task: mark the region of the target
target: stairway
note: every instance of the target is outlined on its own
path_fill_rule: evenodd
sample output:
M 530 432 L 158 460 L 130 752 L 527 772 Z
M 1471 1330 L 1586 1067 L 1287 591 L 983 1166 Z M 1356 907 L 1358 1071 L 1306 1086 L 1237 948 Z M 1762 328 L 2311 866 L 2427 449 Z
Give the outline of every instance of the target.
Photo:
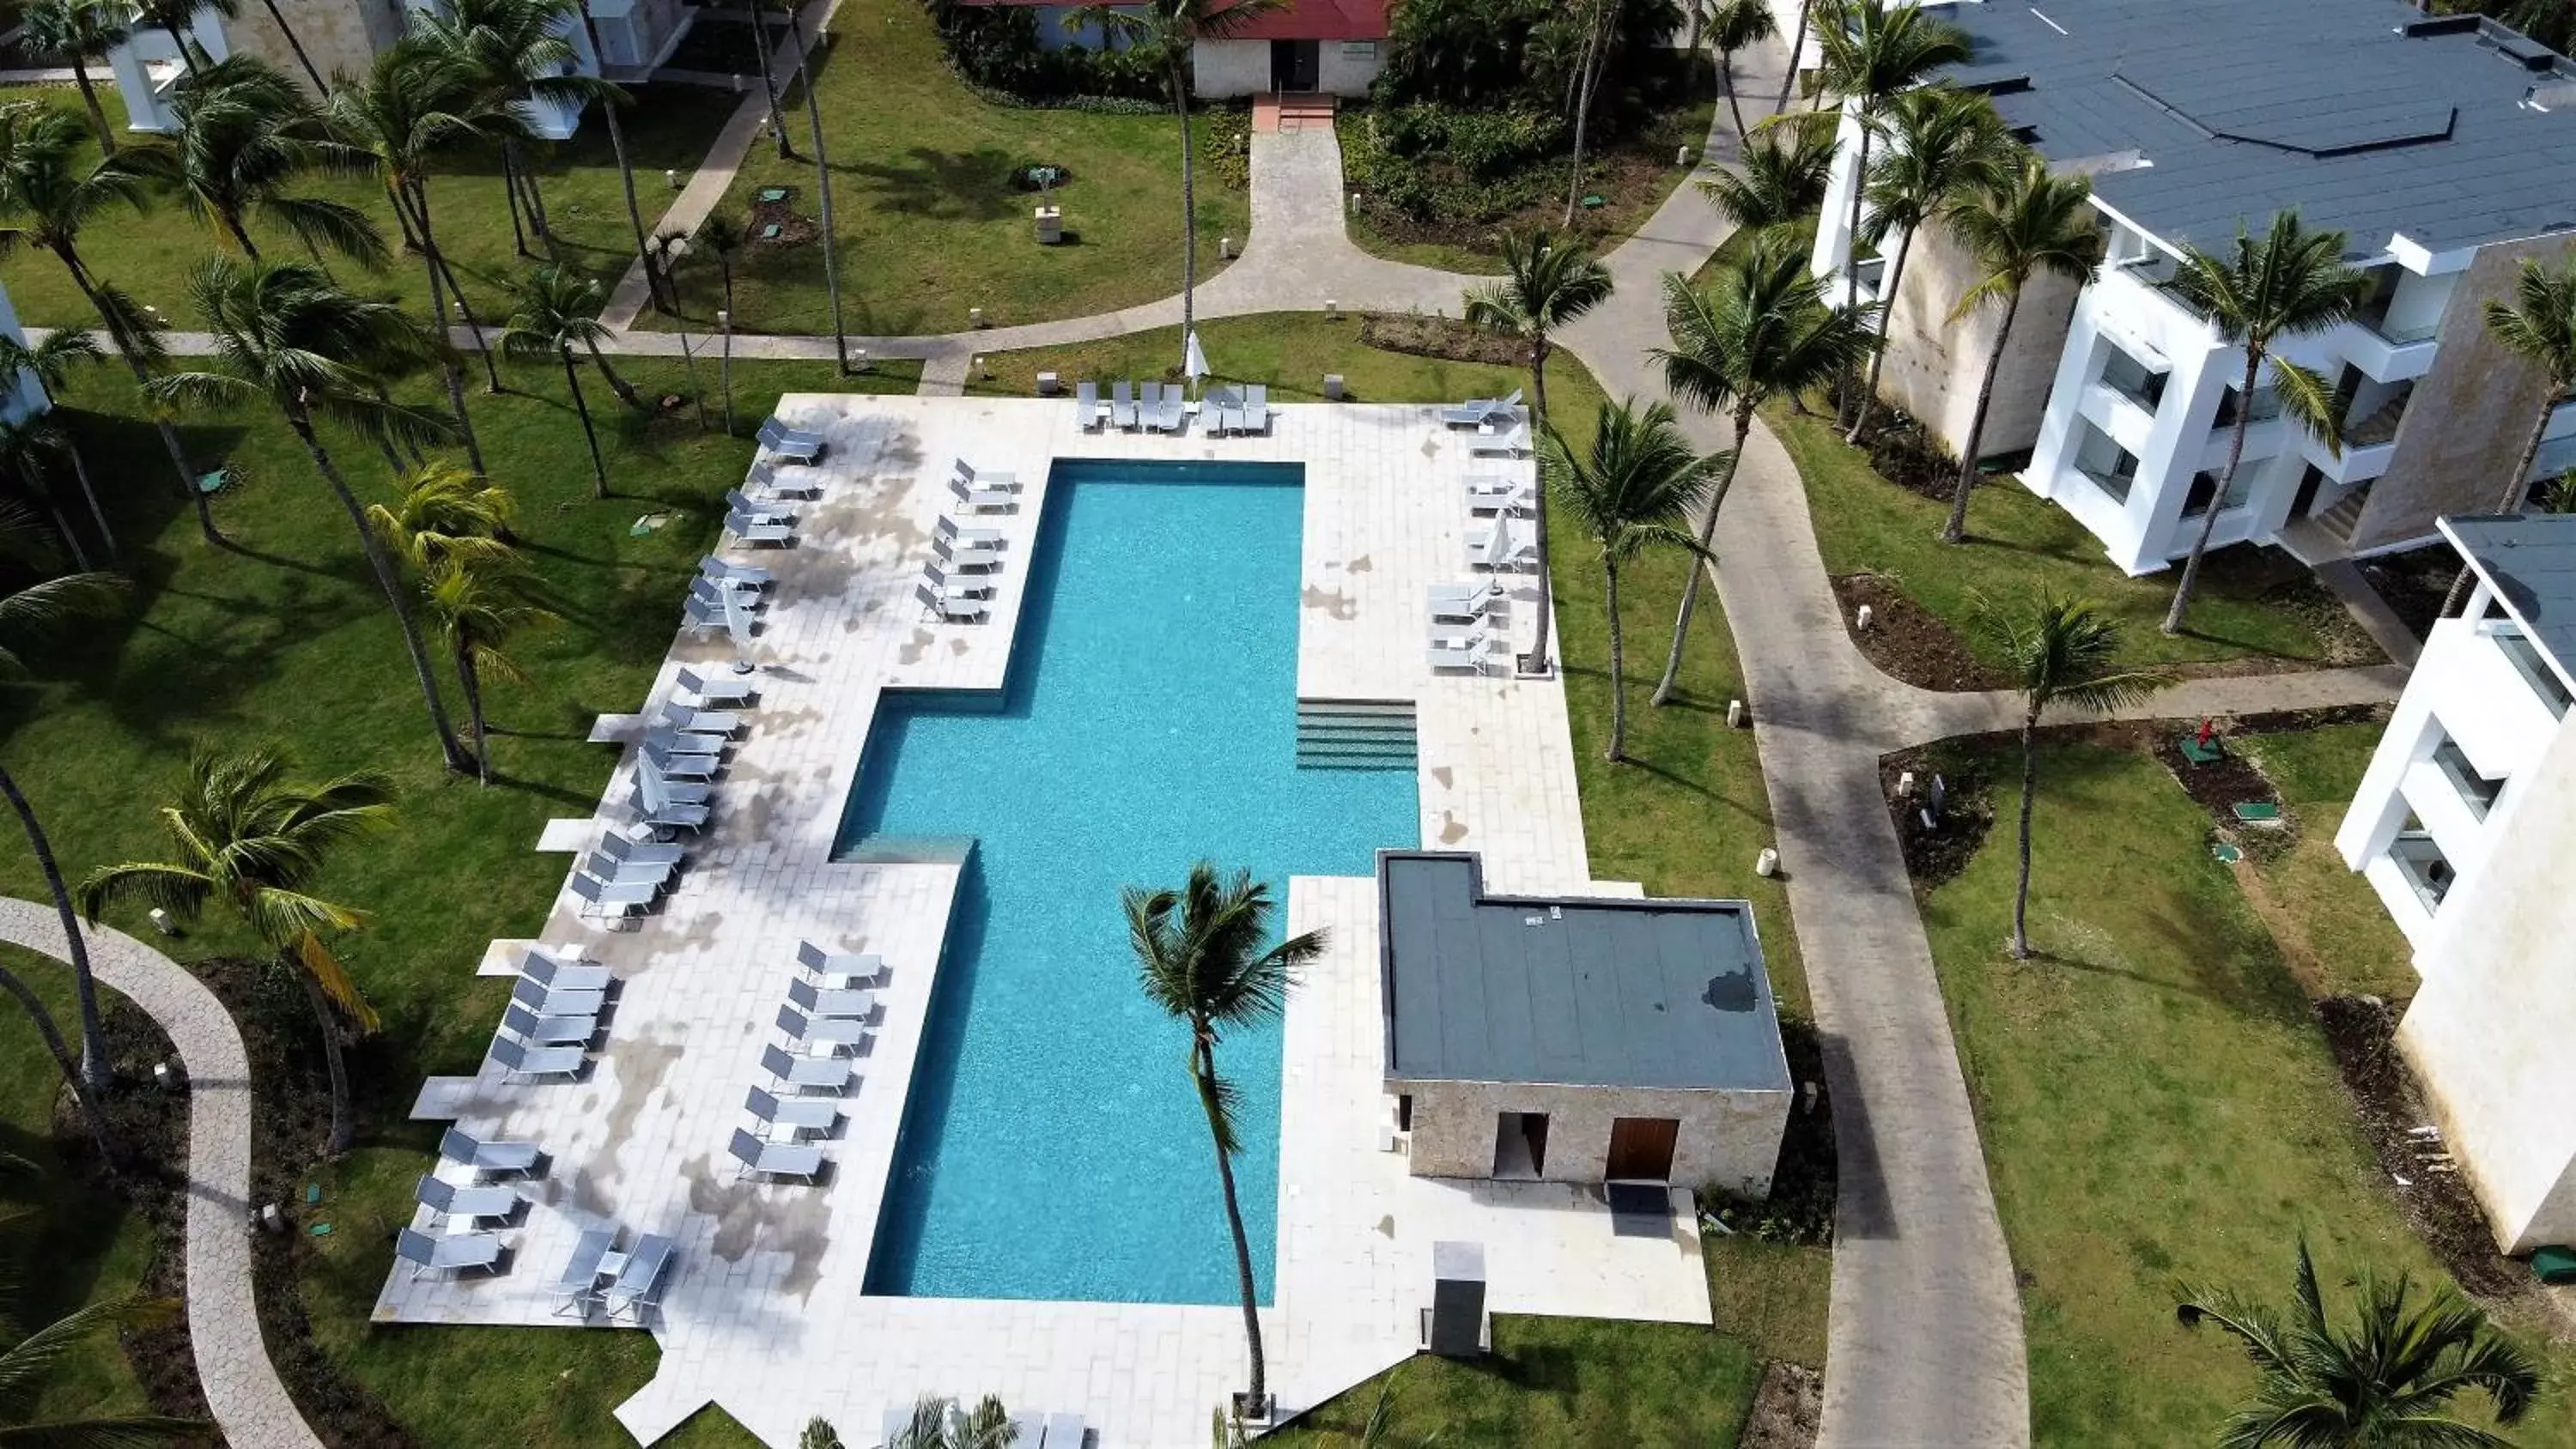
M 1329 94 L 1304 92 L 1271 92 L 1254 96 L 1253 130 L 1262 133 L 1316 129 L 1331 130 L 1336 113 L 1337 98 Z
M 1411 701 L 1383 701 L 1300 699 L 1297 706 L 1296 763 L 1300 769 L 1414 770 L 1417 757 L 1415 706 Z
M 2354 528 L 2365 505 L 2369 489 L 2367 483 L 2354 489 L 2328 509 L 2312 515 L 2318 525 L 2340 542 L 2348 545 Z

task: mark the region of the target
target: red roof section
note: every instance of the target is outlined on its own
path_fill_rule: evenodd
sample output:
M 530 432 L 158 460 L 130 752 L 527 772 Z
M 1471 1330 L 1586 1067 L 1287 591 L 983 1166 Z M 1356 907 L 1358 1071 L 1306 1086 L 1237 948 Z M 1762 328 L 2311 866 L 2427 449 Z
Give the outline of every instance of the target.
M 1389 0 L 1292 0 L 1286 4 L 1256 16 L 1226 38 L 1253 40 L 1380 41 L 1389 35 Z M 1067 0 L 958 0 L 966 5 L 1063 6 Z

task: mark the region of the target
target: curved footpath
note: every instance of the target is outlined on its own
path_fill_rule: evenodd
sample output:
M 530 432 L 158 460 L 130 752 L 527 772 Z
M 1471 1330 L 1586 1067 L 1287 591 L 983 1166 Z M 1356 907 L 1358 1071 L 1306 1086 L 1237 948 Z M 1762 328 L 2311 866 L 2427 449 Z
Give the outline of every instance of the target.
M 244 1449 L 322 1449 L 274 1371 L 254 1304 L 249 1192 L 253 1111 L 246 1052 L 235 1023 L 209 988 L 166 955 L 112 928 L 88 926 L 84 933 L 96 978 L 149 1014 L 169 1038 L 186 1070 L 189 1085 L 188 1196 L 184 1242 L 187 1323 L 202 1390 L 225 1440 Z M 67 961 L 67 946 L 53 906 L 0 897 L 0 940 Z

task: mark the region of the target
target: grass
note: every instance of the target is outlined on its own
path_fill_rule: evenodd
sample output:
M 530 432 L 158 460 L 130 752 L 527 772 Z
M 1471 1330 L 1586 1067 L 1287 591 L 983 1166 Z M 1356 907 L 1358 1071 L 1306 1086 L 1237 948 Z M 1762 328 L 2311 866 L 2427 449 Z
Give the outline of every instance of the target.
M 633 232 L 604 125 L 593 119 L 569 142 L 537 145 L 543 194 L 564 262 L 612 287 L 634 256 Z M 506 285 L 536 263 L 516 257 L 496 153 L 472 147 L 431 179 L 431 215 L 439 240 L 481 321 L 495 328 L 508 311 Z M 199 325 L 187 302 L 186 275 L 217 243 L 175 200 L 163 199 L 141 220 L 111 212 L 88 225 L 79 243 L 85 264 L 184 328 Z M 686 85 L 643 87 L 622 118 L 647 232 L 672 195 L 664 171 L 693 172 L 738 101 L 731 93 Z M 94 316 L 58 261 L 48 254 L 23 249 L 0 259 L 0 276 L 23 321 L 36 325 L 94 324 Z M 332 264 L 345 284 L 426 307 L 427 281 L 419 257 L 398 252 L 387 272 L 371 276 L 342 262 Z M 332 197 L 365 208 L 397 246 L 400 234 L 380 187 L 373 180 L 314 178 L 297 188 L 304 194 Z M 77 93 L 67 87 L 0 88 L 0 101 L 39 99 L 77 112 Z M 253 225 L 254 238 L 271 258 L 306 258 L 303 247 L 274 229 Z M 125 116 L 114 86 L 100 87 L 112 124 L 122 127 Z
M 2284 852 L 2249 852 L 2248 867 L 2257 873 L 2266 896 L 2281 910 L 2296 938 L 2283 944 L 2312 976 L 2311 989 L 2332 994 L 2374 993 L 2400 1002 L 2412 996 L 2417 979 L 2410 946 L 2364 878 L 2347 867 L 2332 843 L 2385 726 L 2373 722 L 2243 737 L 2232 746 L 2257 762 L 2278 791 L 2295 834 Z
M 2205 845 L 2206 818 L 2157 764 L 2139 754 L 2084 744 L 2048 745 L 2041 760 L 2032 931 L 2040 957 L 2016 964 L 2005 955 L 2015 863 L 2010 828 L 1995 830 L 1963 875 L 1931 892 L 1923 908 L 2014 1262 L 2022 1274 L 2034 1441 L 2043 1445 L 2203 1442 L 2253 1388 L 2254 1372 L 2225 1338 L 2183 1331 L 2173 1319 L 2178 1284 L 2232 1287 L 2275 1300 L 2287 1294 L 2298 1235 L 2306 1234 L 2331 1279 L 2366 1266 L 2440 1281 L 2441 1270 L 2401 1218 L 2360 1135 L 2322 1037 L 2276 946 Z M 2552 1403 L 2516 1434 L 2524 1445 L 2576 1444 L 2567 1355 L 2554 1360 Z M 2323 780 L 2348 740 L 2280 746 L 2291 779 Z
M 2159 631 L 2175 582 L 2172 574 L 2130 578 L 2111 565 L 2073 515 L 2006 479 L 1980 485 L 1971 506 L 1969 542 L 1954 546 L 1938 541 L 1948 506 L 1897 487 L 1872 470 L 1865 454 L 1844 444 L 1828 417 L 1800 416 L 1777 406 L 1764 415 L 1801 471 L 1825 567 L 1835 576 L 1866 572 L 1889 575 L 1905 593 L 1949 625 L 1984 663 L 2001 665 L 2001 652 L 1977 625 L 1979 595 L 2010 601 L 2044 589 L 2089 600 L 2121 629 L 2124 660 L 2144 665 L 2210 666 L 2250 660 L 2294 667 L 2322 663 L 2328 653 L 2306 609 L 2286 608 L 2278 577 L 2263 576 L 2257 551 L 2236 547 L 2209 555 L 2184 634 L 2168 638 Z
M 1500 396 L 1528 383 L 1525 370 L 1514 367 L 1450 361 L 1379 349 L 1358 342 L 1359 320 L 1350 314 L 1288 313 L 1203 320 L 1197 328 L 1216 382 L 1264 383 L 1273 404 L 1322 401 L 1323 375 L 1337 372 L 1345 378 L 1347 400 L 1360 403 L 1453 401 L 1470 396 Z M 1113 379 L 1178 379 L 1183 343 L 1180 328 L 1171 327 L 1092 342 L 989 355 L 967 384 L 971 394 L 1010 397 L 1034 396 L 1036 372 L 1052 369 L 1068 392 L 1080 378 L 1099 381 L 1105 397 Z M 1569 361 L 1565 370 L 1565 397 L 1551 396 L 1557 419 L 1586 438 L 1603 394 L 1586 373 Z
M 963 330 L 976 306 L 997 326 L 1092 314 L 1158 299 L 1179 291 L 1182 249 L 1178 121 L 1170 115 L 1113 115 L 1058 109 L 1002 108 L 984 102 L 952 73 L 927 13 L 917 0 L 846 0 L 815 68 L 830 160 L 848 330 L 877 336 Z M 809 245 L 752 249 L 736 269 L 736 326 L 775 333 L 827 333 L 830 323 L 820 252 Z M 756 143 L 719 212 L 746 219 L 759 188 L 791 187 L 790 207 L 809 222 L 820 214 L 799 91 L 781 97 L 801 160 L 781 161 L 772 146 Z M 1196 168 L 1200 280 L 1219 271 L 1218 239 L 1248 233 L 1248 193 L 1228 189 L 1205 163 Z M 1032 163 L 1068 166 L 1072 178 L 1047 199 L 1062 208 L 1068 242 L 1046 248 L 1036 243 L 1032 213 L 1039 198 L 1010 184 L 1013 168 Z M 716 268 L 700 264 L 684 280 L 684 310 L 708 320 L 721 304 Z M 1215 127 L 1203 118 L 1193 127 L 1203 145 Z

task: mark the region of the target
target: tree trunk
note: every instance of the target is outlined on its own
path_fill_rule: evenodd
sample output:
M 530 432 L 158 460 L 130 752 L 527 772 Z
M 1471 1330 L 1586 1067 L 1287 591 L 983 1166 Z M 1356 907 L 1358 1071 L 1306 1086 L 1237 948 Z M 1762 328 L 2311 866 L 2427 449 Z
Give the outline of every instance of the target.
M 1952 507 L 1939 538 L 1954 545 L 1964 541 L 1971 494 L 1975 482 L 1982 437 L 2001 361 L 2018 310 L 2022 289 L 2018 284 L 2009 292 L 2005 316 L 1985 365 L 1969 432 L 1965 438 Z
M 1606 757 L 1611 762 L 1623 762 L 1626 715 L 1624 692 L 1624 648 L 1616 562 L 1605 553 L 1604 562 L 1610 650 L 1613 715 L 1611 735 Z M 1699 566 L 1699 559 L 1693 558 L 1694 570 Z
M 106 1059 L 94 976 L 77 914 L 57 860 L 40 821 L 10 772 L 0 767 L 0 791 L 17 814 L 52 899 L 67 942 L 67 956 L 74 975 L 82 1046 L 79 1064 L 79 1078 L 90 1087 L 103 1090 L 109 1085 L 110 1075 Z
M 620 176 L 625 206 L 628 212 L 637 256 L 644 264 L 652 300 L 658 310 L 663 300 L 652 286 L 653 275 L 645 229 L 642 222 L 632 167 L 615 103 L 603 98 L 599 103 Z M 595 60 L 604 76 L 605 62 L 594 18 L 587 0 L 579 0 L 579 7 L 587 38 Z
M 778 160 L 795 160 L 785 126 L 774 74 L 774 50 L 762 13 L 764 0 L 745 0 L 745 12 L 752 26 L 758 67 L 763 85 Z
M 341 1023 L 337 1009 L 320 984 L 301 963 L 290 959 L 285 965 L 295 974 L 314 1013 L 322 1037 L 329 1084 L 330 1110 L 329 1154 L 335 1158 L 345 1153 L 351 1144 L 350 1091 L 345 1065 Z
M 1213 1049 L 1202 1034 L 1193 1049 L 1193 1072 L 1210 1125 L 1236 1261 L 1248 1347 L 1250 1374 L 1249 1402 L 1256 1414 L 1266 1406 L 1266 1364 L 1257 1312 L 1257 1289 L 1230 1159 L 1222 1132 Z
M 1749 134 L 1741 109 L 1737 85 L 1732 69 L 1732 52 L 1720 52 L 1718 61 L 1721 78 L 1734 124 L 1740 153 L 1748 142 Z
M 646 406 L 633 386 L 614 370 L 594 339 L 584 338 L 585 346 L 591 359 L 622 401 L 629 405 L 642 409 Z
M 328 84 L 303 48 L 297 35 L 280 10 L 275 0 L 262 0 L 263 6 L 276 25 L 313 87 L 317 97 L 327 94 Z
M 515 254 L 522 258 L 533 259 L 534 255 L 528 247 L 522 221 L 521 197 L 518 182 L 515 142 L 504 140 L 502 147 L 506 204 L 513 232 Z
M 197 73 L 196 50 L 184 33 L 181 22 L 173 21 L 162 27 L 172 40 L 182 62 L 183 72 L 192 77 Z
M 525 191 L 529 224 L 536 235 L 545 242 L 550 256 L 558 254 L 542 192 L 541 180 L 534 166 L 523 157 L 519 160 L 519 180 Z M 515 152 L 517 143 L 510 142 L 511 149 Z
M 1186 378 L 1188 346 L 1194 327 L 1195 230 L 1194 155 L 1187 80 L 1176 58 L 1171 62 L 1170 79 L 1180 129 L 1184 223 L 1183 241 L 1184 265 L 1182 293 L 1183 321 L 1181 344 L 1183 352 L 1183 369 Z
M 709 429 L 702 389 L 697 379 L 689 335 L 684 319 L 675 317 L 674 326 L 678 336 L 690 396 L 697 424 L 702 432 Z
M 1871 149 L 1872 133 L 1865 112 L 1856 108 L 1856 122 L 1859 128 L 1859 142 L 1851 191 L 1845 252 L 1846 307 L 1858 307 L 1860 284 L 1858 276 L 1861 218 Z M 1853 405 L 1853 374 L 1847 369 L 1842 375 L 1836 416 L 1837 426 Z
M 45 509 L 57 534 L 69 552 L 77 572 L 88 573 L 95 567 L 85 547 L 72 528 L 58 501 L 48 486 L 43 492 Z
M 86 1084 L 43 1001 L 14 973 L 0 966 L 0 988 L 18 1000 L 31 1019 L 63 1078 L 72 1090 L 103 1161 L 113 1170 L 117 1159 L 116 1145 L 93 1092 Z
M 73 74 L 104 155 L 113 156 L 117 149 L 114 134 L 86 69 L 86 57 L 76 55 L 71 57 Z
M 1593 22 L 1587 37 L 1575 110 L 1573 145 L 1568 195 L 1562 225 L 1569 230 L 1573 226 L 1577 203 L 1580 196 L 1587 123 L 1606 41 L 1608 16 L 1616 0 L 1595 0 Z
M 111 561 L 117 556 L 119 548 L 87 470 L 84 457 L 75 441 L 70 441 L 67 434 L 67 450 L 72 462 L 77 483 L 81 490 L 102 541 L 107 556 Z
M 221 215 L 221 221 L 226 231 L 241 249 L 246 259 L 254 263 L 260 262 L 262 257 L 237 210 L 227 208 Z
M 1534 537 L 1539 582 L 1534 643 L 1525 660 L 1526 672 L 1543 675 L 1548 670 L 1552 601 L 1552 582 L 1547 499 L 1543 485 L 1536 499 Z M 1551 346 L 1543 332 L 1532 341 L 1533 420 L 1542 433 L 1547 425 L 1547 405 L 1545 387 L 1545 367 Z M 1495 527 L 1505 528 L 1508 513 L 1497 514 Z
M 1719 510 L 1739 468 L 1757 400 L 1745 396 L 1738 401 L 1736 412 L 1736 442 L 1732 455 L 1716 486 L 1698 536 L 1699 553 L 1695 555 L 1685 586 L 1665 671 L 1650 701 L 1653 706 L 1668 705 L 1674 693 L 1689 628 L 1706 571 Z
M 2018 835 L 2018 871 L 2011 950 L 2015 960 L 2026 960 L 2031 954 L 2027 933 L 2027 908 L 2031 876 L 2036 736 L 2039 711 L 2026 710 L 2021 734 L 2022 750 L 2021 790 Z
M 1799 61 L 1810 26 L 1812 0 L 1801 0 L 1784 70 L 1784 74 L 1775 108 L 1775 113 L 1786 114 L 1789 100 L 1798 72 Z
M 430 289 L 431 320 L 447 394 L 474 472 L 480 475 L 488 474 L 465 402 L 461 363 L 456 359 L 446 326 L 447 305 L 442 277 L 433 248 L 417 233 L 417 224 L 398 185 L 389 183 L 387 190 L 407 241 L 421 250 Z
M 478 784 L 489 785 L 488 727 L 484 712 L 479 676 L 472 650 L 461 638 L 452 644 L 452 660 L 468 715 L 469 746 L 474 758 Z
M 2494 511 L 2507 514 L 2522 512 L 2528 494 L 2529 476 L 2558 402 L 2567 389 L 2562 385 L 2551 389 L 2544 398 L 2520 455 L 2518 464 L 2503 488 Z M 2452 617 L 2462 608 L 2473 585 L 2474 572 L 2463 564 L 2440 606 L 2439 617 Z
M 360 504 L 315 434 L 310 419 L 297 406 L 285 408 L 286 418 L 358 533 L 366 561 L 393 610 L 447 767 L 463 774 L 471 767 L 454 733 L 436 685 L 429 658 L 397 572 Z
M 1908 227 L 1904 230 L 1886 276 L 1876 326 L 1877 343 L 1873 352 L 1865 383 L 1860 392 L 1853 421 L 1845 439 L 1847 443 L 1857 446 L 1868 418 L 1879 382 L 1891 323 L 1893 306 L 1917 229 Z
M 420 242 L 433 268 L 444 280 L 455 307 L 468 328 L 476 352 L 484 364 L 487 374 L 487 394 L 497 394 L 503 391 L 493 350 L 487 344 L 479 320 L 434 237 L 425 180 L 416 178 L 411 183 Z M 438 324 L 438 335 L 443 342 L 448 340 L 446 317 L 442 310 Z
M 563 365 L 574 405 L 583 430 L 594 469 L 596 499 L 604 500 L 610 496 L 607 478 L 592 419 L 580 381 L 574 355 L 569 345 L 561 348 Z
M 134 377 L 139 390 L 147 388 L 152 375 L 118 325 L 110 320 L 111 314 L 74 250 L 66 243 L 57 243 L 53 249 L 90 305 L 97 312 Z M 155 427 L 185 496 L 192 500 L 205 543 L 221 543 L 225 539 L 212 520 L 210 500 L 199 486 L 173 424 L 165 417 L 155 416 Z
M 808 65 L 800 18 L 790 2 L 786 11 L 798 75 L 806 107 L 817 175 L 821 235 L 838 370 L 843 377 L 850 374 L 847 338 L 837 260 L 837 238 L 827 152 L 815 82 Z
M 2226 465 L 2216 491 L 2204 513 L 2161 630 L 2166 636 L 2180 635 L 2201 564 L 2229 490 L 2239 470 L 2241 456 L 2252 421 L 2254 391 L 2264 354 L 2263 344 L 2249 341 L 2236 422 L 2232 432 Z
M 734 407 L 731 370 L 732 362 L 732 330 L 734 318 L 733 274 L 731 256 L 720 252 L 719 257 L 725 303 L 723 317 L 720 323 L 723 335 L 720 374 L 726 434 L 734 436 Z

